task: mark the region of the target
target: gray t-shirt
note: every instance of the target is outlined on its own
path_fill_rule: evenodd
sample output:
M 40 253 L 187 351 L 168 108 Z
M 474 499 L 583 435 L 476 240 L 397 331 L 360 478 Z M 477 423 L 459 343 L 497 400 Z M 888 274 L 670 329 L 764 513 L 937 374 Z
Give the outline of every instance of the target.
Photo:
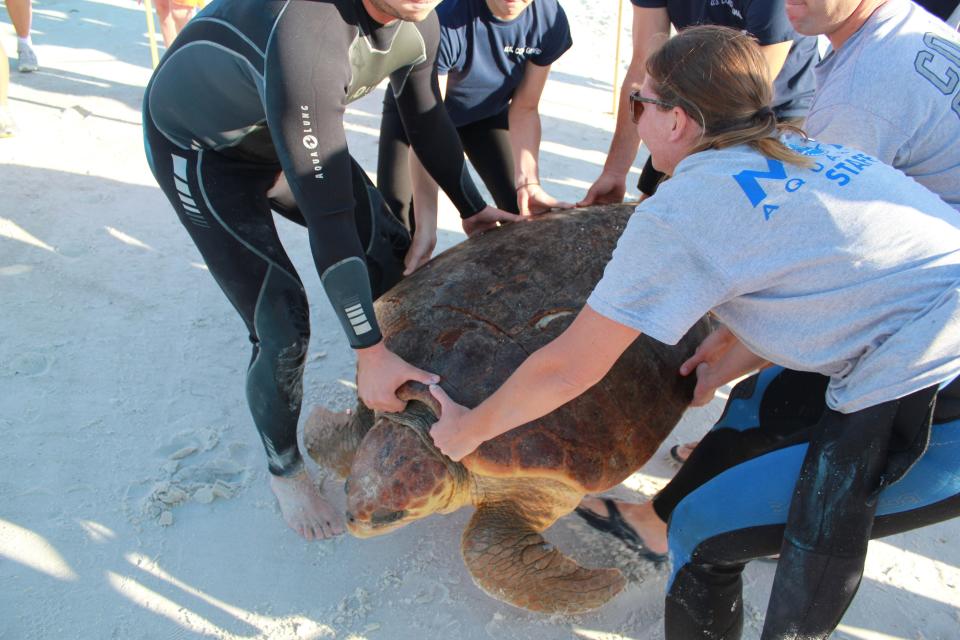
M 815 138 L 840 142 L 862 150 L 901 170 L 960 210 L 960 36 L 934 17 L 908 0 L 891 0 L 878 9 L 840 49 L 832 52 L 815 68 L 817 91 L 805 125 L 808 134 Z
M 674 345 L 695 321 L 711 309 L 753 353 L 788 368 L 818 372 L 831 377 L 826 400 L 830 407 L 847 414 L 943 382 L 960 371 L 960 219 L 952 208 L 922 186 L 874 158 L 848 148 L 792 138 L 788 142 L 817 161 L 812 170 L 772 160 L 746 146 L 695 153 L 680 162 L 673 177 L 661 184 L 655 196 L 644 201 L 632 216 L 601 279 L 587 302 L 599 314 Z

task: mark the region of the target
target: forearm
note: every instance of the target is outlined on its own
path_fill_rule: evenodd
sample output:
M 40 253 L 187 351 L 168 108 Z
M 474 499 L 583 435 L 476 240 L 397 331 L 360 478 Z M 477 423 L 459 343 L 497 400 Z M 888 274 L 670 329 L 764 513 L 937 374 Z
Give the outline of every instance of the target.
M 603 173 L 625 179 L 637 155 L 641 141 L 631 117 L 630 93 L 642 84 L 645 75 L 642 64 L 631 64 L 624 79 L 620 92 L 615 130 L 603 169 Z
M 645 79 L 646 72 L 645 67 L 648 55 L 658 44 L 661 40 L 665 40 L 670 30 L 669 14 L 666 6 L 654 8 L 642 8 L 634 5 L 632 23 L 632 53 L 630 63 L 621 86 L 615 132 L 603 171 L 606 175 L 625 178 L 636 157 L 641 142 L 631 116 L 630 93 L 639 88 Z
M 441 451 L 457 460 L 469 454 L 484 442 L 512 429 L 537 419 L 579 396 L 599 382 L 607 373 L 623 352 L 639 335 L 639 331 L 605 318 L 586 305 L 573 322 L 562 334 L 527 358 L 497 391 L 472 411 L 457 404 L 443 393 L 433 392 L 443 407 L 438 421 L 431 430 L 431 435 Z
M 311 248 L 324 290 L 351 346 L 355 349 L 365 349 L 381 341 L 381 335 L 373 308 L 373 297 L 362 245 L 357 235 L 353 210 L 348 210 L 340 213 L 307 220 Z
M 437 184 L 422 165 L 411 147 L 409 151 L 409 168 L 413 194 L 414 214 L 417 230 L 430 228 L 435 230 L 437 225 L 438 205 L 438 197 L 439 189 Z
M 515 185 L 539 184 L 538 160 L 541 137 L 541 122 L 537 108 L 511 106 L 509 113 L 509 128 L 511 144 L 513 152 L 515 169 Z
M 464 417 L 462 427 L 464 431 L 476 434 L 480 440 L 486 441 L 510 430 L 544 416 L 583 393 L 602 379 L 602 375 L 590 378 L 572 375 L 571 367 L 559 353 L 555 345 L 551 343 L 533 354 L 517 369 L 497 391 Z
M 710 367 L 711 386 L 719 387 L 745 375 L 759 369 L 769 362 L 752 352 L 737 339 L 726 354 Z
M 408 78 L 401 94 L 394 89 L 399 113 L 411 145 L 425 169 L 450 198 L 463 219 L 485 209 L 486 204 L 469 174 L 458 134 L 442 103 L 439 86 L 434 76 L 430 76 L 425 70 L 419 70 Z

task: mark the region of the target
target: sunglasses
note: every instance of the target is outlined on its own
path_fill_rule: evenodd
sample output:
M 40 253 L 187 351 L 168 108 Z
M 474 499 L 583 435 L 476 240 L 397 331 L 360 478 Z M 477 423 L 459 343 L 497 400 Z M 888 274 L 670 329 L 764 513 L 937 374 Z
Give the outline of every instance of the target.
M 632 92 L 629 96 L 633 123 L 637 123 L 642 115 L 645 102 L 666 108 L 672 108 L 678 105 L 661 100 L 642 96 L 638 90 Z

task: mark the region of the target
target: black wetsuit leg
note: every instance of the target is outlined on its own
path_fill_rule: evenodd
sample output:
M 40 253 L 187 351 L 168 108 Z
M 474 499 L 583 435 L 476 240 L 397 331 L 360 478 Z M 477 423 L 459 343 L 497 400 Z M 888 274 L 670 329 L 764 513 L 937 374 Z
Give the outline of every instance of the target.
M 304 288 L 278 237 L 267 193 L 280 171 L 279 164 L 255 162 L 208 150 L 188 150 L 172 144 L 154 127 L 148 115 L 143 122 L 148 155 L 154 175 L 204 259 L 208 269 L 245 322 L 253 348 L 246 384 L 246 398 L 266 451 L 271 474 L 287 476 L 298 473 L 303 463 L 297 448 L 296 431 L 301 407 L 303 366 L 310 337 L 309 308 Z M 374 298 L 402 278 L 403 258 L 410 239 L 401 225 L 390 216 L 371 182 L 354 162 L 352 178 L 356 210 L 342 213 L 355 221 L 359 239 L 363 245 Z M 283 215 L 302 224 L 304 218 L 297 209 L 285 209 Z
M 303 286 L 277 235 L 266 193 L 280 172 L 279 165 L 261 164 L 235 159 L 207 150 L 185 150 L 169 143 L 147 118 L 145 128 L 154 175 L 200 252 L 210 272 L 245 322 L 253 348 L 246 383 L 247 399 L 256 425 L 267 453 L 270 472 L 276 475 L 290 475 L 299 471 L 303 464 L 297 448 L 296 433 L 302 394 L 302 370 L 310 335 L 309 308 Z
M 509 132 L 508 109 L 498 114 L 457 128 L 458 133 L 466 155 L 491 194 L 498 208 L 513 213 L 519 213 L 515 184 L 515 168 Z
M 882 421 L 900 423 L 904 411 L 915 419 L 933 394 L 921 392 L 905 399 L 845 416 L 825 409 L 822 400 L 826 380 L 818 376 L 772 369 L 746 380 L 736 388 L 718 425 L 705 437 L 682 470 L 680 480 L 685 492 L 664 492 L 657 499 L 658 515 L 669 515 L 669 539 L 673 569 L 666 600 L 666 638 L 739 639 L 742 627 L 741 572 L 748 560 L 801 547 L 801 562 L 787 556 L 782 564 L 792 567 L 792 575 L 779 579 L 767 615 L 764 638 L 826 638 L 839 621 L 859 585 L 867 540 L 945 520 L 960 514 L 960 422 L 952 415 L 930 430 L 930 446 L 900 481 L 877 492 L 882 475 L 890 470 L 891 455 L 862 455 L 865 446 L 884 450 Z M 810 460 L 821 461 L 824 448 L 835 458 L 851 462 L 822 483 L 826 490 L 811 493 L 836 504 L 835 509 L 805 508 L 810 502 L 793 498 L 810 472 Z M 851 515 L 836 528 L 837 509 Z M 797 510 L 808 515 L 797 529 Z M 788 513 L 792 526 L 784 542 Z M 820 519 L 820 526 L 813 525 L 809 513 Z M 842 434 L 841 438 L 825 438 L 823 434 Z M 820 406 L 820 418 L 809 421 Z

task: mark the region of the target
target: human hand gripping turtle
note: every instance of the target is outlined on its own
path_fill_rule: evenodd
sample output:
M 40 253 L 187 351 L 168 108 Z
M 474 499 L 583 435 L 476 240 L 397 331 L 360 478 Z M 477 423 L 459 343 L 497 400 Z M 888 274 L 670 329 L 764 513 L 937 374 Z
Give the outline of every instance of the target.
M 720 326 L 709 335 L 699 346 L 694 354 L 682 364 L 679 371 L 681 375 L 686 376 L 695 371 L 697 381 L 691 406 L 704 406 L 713 399 L 718 388 L 746 374 L 766 366 L 769 362 L 753 353 L 725 326 Z
M 441 412 L 430 431 L 431 438 L 440 451 L 453 460 L 458 462 L 473 452 L 485 441 L 496 434 L 486 434 L 481 425 L 472 425 L 466 419 L 471 413 L 470 409 L 453 401 L 439 385 L 433 383 L 430 387 L 431 395 L 436 399 L 440 406 Z
M 404 276 L 408 276 L 430 261 L 437 244 L 437 223 L 435 207 L 431 215 L 423 215 L 419 209 L 416 210 L 416 226 L 411 243 L 404 260 Z M 501 224 L 525 221 L 522 216 L 504 211 L 490 206 L 486 207 L 475 214 L 462 220 L 462 227 L 466 235 L 470 237 L 491 229 Z
M 573 208 L 575 204 L 558 200 L 543 189 L 538 181 L 525 182 L 517 187 L 517 205 L 521 216 L 529 216 L 541 214 L 557 209 L 568 209 Z
M 441 379 L 438 375 L 422 370 L 410 364 L 389 350 L 382 341 L 371 347 L 357 350 L 357 383 L 358 395 L 365 405 L 375 411 L 397 412 L 404 409 L 406 402 L 399 399 L 396 394 L 397 389 L 410 380 L 430 385 L 438 384 Z

